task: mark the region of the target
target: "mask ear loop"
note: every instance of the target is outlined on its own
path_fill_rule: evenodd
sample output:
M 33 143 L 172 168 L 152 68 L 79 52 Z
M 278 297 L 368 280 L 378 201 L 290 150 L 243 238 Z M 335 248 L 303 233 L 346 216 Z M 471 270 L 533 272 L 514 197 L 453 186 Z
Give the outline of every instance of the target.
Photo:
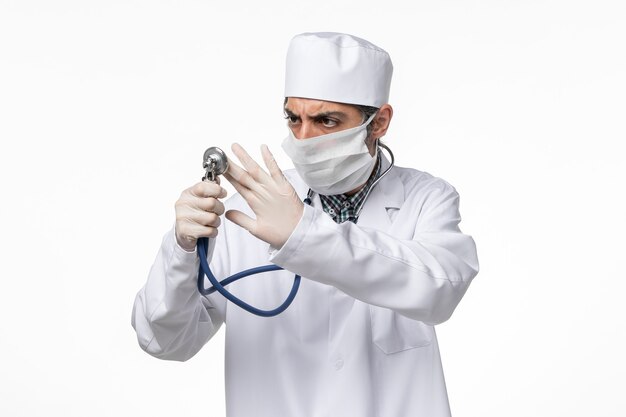
M 378 112 L 377 112 L 373 114 L 360 126 L 366 126 L 370 125 L 370 124 L 374 119 L 377 116 Z M 378 142 L 378 139 L 377 140 Z

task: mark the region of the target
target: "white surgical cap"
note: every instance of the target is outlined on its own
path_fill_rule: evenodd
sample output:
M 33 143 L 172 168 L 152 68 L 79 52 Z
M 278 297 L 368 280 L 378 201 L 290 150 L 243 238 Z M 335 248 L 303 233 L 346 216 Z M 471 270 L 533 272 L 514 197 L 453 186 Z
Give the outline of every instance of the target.
M 285 97 L 297 97 L 379 107 L 388 102 L 393 68 L 391 60 L 387 52 L 363 39 L 347 34 L 325 32 L 323 33 L 306 33 L 295 36 L 291 41 L 287 54 L 286 65 Z

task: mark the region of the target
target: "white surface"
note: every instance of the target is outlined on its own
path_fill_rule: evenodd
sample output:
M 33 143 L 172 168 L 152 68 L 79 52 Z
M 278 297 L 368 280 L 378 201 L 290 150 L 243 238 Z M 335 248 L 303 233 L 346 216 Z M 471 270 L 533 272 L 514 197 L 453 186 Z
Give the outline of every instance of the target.
M 454 316 L 437 328 L 454 416 L 624 416 L 625 351 L 623 237 L 626 232 L 623 159 L 626 56 L 624 50 L 626 6 L 618 1 L 458 1 L 382 3 L 369 1 L 268 2 L 152 1 L 3 1 L 0 5 L 0 178 L 3 195 L 0 215 L 2 264 L 0 310 L 0 416 L 223 415 L 222 334 L 187 364 L 154 360 L 139 349 L 129 323 L 133 297 L 144 280 L 163 234 L 173 223 L 173 204 L 181 190 L 201 178 L 201 154 L 210 144 L 226 148 L 235 140 L 259 155 L 257 144 L 268 143 L 284 168 L 289 166 L 279 144 L 287 131 L 281 118 L 284 58 L 289 39 L 298 32 L 325 30 L 351 32 L 386 48 L 394 61 L 391 101 L 396 113 L 386 140 L 396 153 L 398 164 L 426 170 L 454 184 L 462 196 L 463 230 L 476 238 L 482 269 Z

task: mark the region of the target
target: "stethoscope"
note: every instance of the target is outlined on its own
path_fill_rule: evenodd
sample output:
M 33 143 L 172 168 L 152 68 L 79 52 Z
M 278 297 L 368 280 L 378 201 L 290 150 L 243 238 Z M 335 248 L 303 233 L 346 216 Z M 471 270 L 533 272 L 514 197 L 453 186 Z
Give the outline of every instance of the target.
M 271 310 L 263 310 L 255 307 L 238 298 L 227 290 L 225 286 L 242 278 L 261 273 L 279 270 L 283 270 L 283 268 L 273 264 L 247 269 L 220 281 L 214 276 L 210 269 L 207 258 L 209 243 L 208 238 L 199 238 L 197 244 L 197 250 L 200 262 L 197 283 L 198 290 L 204 297 L 216 291 L 236 305 L 253 314 L 264 317 L 270 317 L 278 315 L 287 309 L 294 299 L 298 291 L 301 280 L 301 275 L 295 274 L 291 290 L 286 299 L 280 306 Z M 217 176 L 224 173 L 228 168 L 228 160 L 226 155 L 219 147 L 210 147 L 203 154 L 203 166 L 205 174 L 202 180 L 216 182 Z M 364 198 L 365 202 L 372 190 L 378 183 L 391 169 L 394 165 L 394 156 L 390 148 L 379 142 L 377 146 L 385 149 L 390 156 L 391 163 L 372 184 Z M 302 201 L 310 206 L 315 192 L 309 189 L 306 198 Z M 211 288 L 205 288 L 204 279 L 205 274 L 211 284 Z M 364 204 L 361 204 L 356 214 L 357 219 Z

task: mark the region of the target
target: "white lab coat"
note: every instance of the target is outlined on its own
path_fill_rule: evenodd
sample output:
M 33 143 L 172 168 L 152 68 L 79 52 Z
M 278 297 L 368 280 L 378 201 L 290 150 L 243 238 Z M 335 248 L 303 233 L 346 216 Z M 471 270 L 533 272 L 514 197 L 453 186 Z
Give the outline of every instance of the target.
M 441 417 L 450 415 L 448 401 L 434 325 L 448 319 L 466 291 L 478 268 L 474 241 L 459 231 L 458 193 L 442 180 L 416 170 L 394 167 L 372 191 L 362 211 L 357 225 L 350 223 L 337 224 L 322 211 L 319 197 L 314 198 L 313 207 L 305 206 L 303 217 L 281 250 L 275 250 L 232 223 L 224 220 L 215 243 L 211 267 L 218 280 L 242 270 L 272 262 L 292 272 L 280 271 L 245 278 L 230 285 L 231 292 L 258 308 L 271 309 L 282 303 L 291 288 L 294 272 L 303 275 L 301 287 L 292 305 L 281 315 L 271 318 L 257 317 L 226 301 L 216 292 L 206 299 L 199 295 L 196 286 L 198 263 L 196 254 L 186 252 L 177 245 L 172 231 L 166 235 L 147 282 L 137 295 L 132 320 L 141 348 L 161 359 L 185 360 L 193 356 L 218 330 L 222 323 L 226 323 L 226 403 L 228 417 L 311 417 L 334 416 L 383 417 Z M 293 170 L 285 173 L 302 198 L 308 188 Z M 227 206 L 252 214 L 244 200 L 238 194 L 227 202 Z

